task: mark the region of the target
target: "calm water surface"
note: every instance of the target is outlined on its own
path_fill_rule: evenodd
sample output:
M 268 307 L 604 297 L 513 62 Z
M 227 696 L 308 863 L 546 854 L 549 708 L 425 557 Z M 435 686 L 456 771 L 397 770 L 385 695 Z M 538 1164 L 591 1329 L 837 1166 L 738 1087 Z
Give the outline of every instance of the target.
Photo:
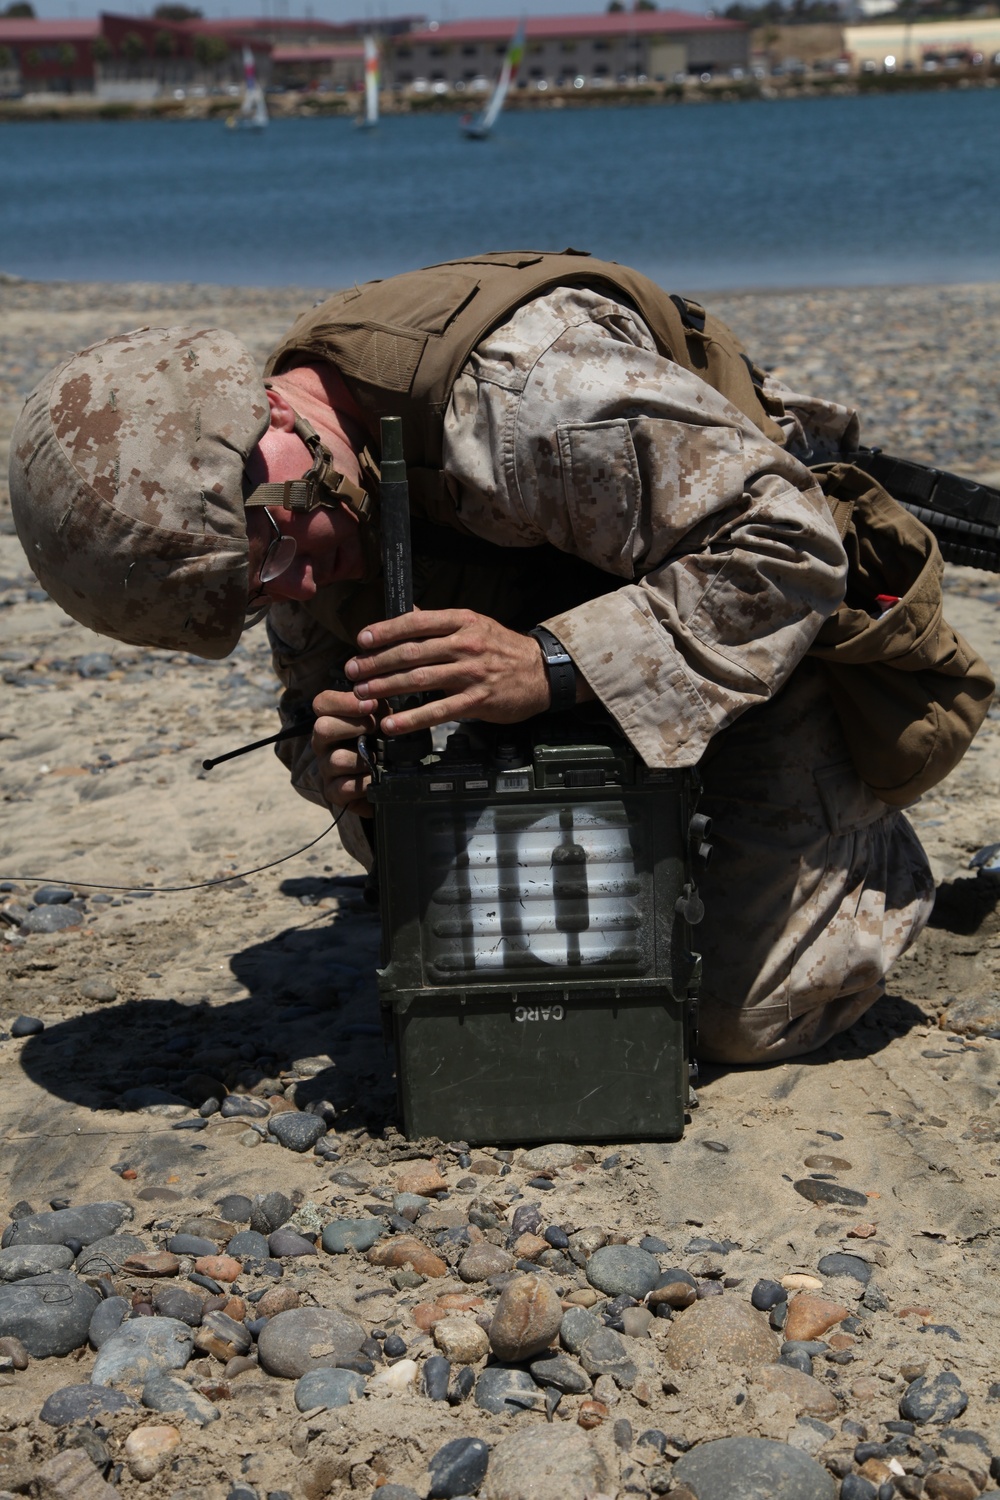
M 630 263 L 669 284 L 697 289 L 1000 279 L 1000 89 L 925 95 L 508 114 L 492 140 L 481 144 L 460 138 L 456 116 L 388 118 L 373 132 L 357 132 L 346 120 L 282 120 L 260 134 L 229 131 L 219 122 L 117 122 L 0 125 L 0 270 L 34 278 L 183 280 L 246 284 L 343 284 L 482 249 L 575 246 Z

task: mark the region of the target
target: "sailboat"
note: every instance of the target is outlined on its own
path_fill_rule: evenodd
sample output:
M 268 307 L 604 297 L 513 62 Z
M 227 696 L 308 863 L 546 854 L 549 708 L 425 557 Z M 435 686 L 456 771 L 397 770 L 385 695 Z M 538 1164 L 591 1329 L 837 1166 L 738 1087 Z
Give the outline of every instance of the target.
M 522 18 L 504 56 L 500 74 L 492 95 L 484 110 L 476 115 L 462 116 L 461 127 L 466 139 L 487 140 L 502 109 L 509 90 L 515 79 L 524 54 L 526 21 Z
M 365 110 L 363 116 L 355 117 L 355 125 L 360 128 L 371 129 L 377 127 L 379 112 L 379 90 L 380 82 L 378 45 L 375 36 L 367 35 L 364 40 Z
M 263 90 L 257 78 L 255 62 L 252 50 L 247 46 L 243 47 L 243 63 L 245 83 L 244 96 L 238 112 L 228 118 L 227 123 L 231 128 L 262 129 L 268 125 L 269 119 Z

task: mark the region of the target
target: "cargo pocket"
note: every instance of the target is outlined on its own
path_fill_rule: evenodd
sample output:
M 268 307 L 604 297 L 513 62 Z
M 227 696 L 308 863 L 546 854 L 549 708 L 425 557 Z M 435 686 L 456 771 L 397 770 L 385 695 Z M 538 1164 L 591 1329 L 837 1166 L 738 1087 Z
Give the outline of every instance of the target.
M 625 418 L 596 423 L 558 426 L 557 434 L 562 468 L 565 508 L 572 539 L 566 549 L 603 569 L 621 577 L 632 578 L 635 539 L 638 531 L 641 501 L 641 480 L 629 422 Z

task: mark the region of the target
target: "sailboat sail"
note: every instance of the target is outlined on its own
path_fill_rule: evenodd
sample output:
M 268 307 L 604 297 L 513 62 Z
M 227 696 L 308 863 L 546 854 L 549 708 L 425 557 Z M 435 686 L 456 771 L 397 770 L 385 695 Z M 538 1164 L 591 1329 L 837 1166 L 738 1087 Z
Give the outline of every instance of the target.
M 257 78 L 255 60 L 250 46 L 243 46 L 243 64 L 245 84 L 244 96 L 237 116 L 231 117 L 229 123 L 244 128 L 263 128 L 268 124 L 269 119 L 263 90 Z
M 374 36 L 368 35 L 364 40 L 365 104 L 365 125 L 371 128 L 378 124 L 380 79 L 379 68 L 379 55 L 377 42 Z
M 466 137 L 483 140 L 487 137 L 500 114 L 510 88 L 516 77 L 524 54 L 526 21 L 522 18 L 504 56 L 501 72 L 493 93 L 484 111 L 477 116 L 463 118 L 462 127 Z

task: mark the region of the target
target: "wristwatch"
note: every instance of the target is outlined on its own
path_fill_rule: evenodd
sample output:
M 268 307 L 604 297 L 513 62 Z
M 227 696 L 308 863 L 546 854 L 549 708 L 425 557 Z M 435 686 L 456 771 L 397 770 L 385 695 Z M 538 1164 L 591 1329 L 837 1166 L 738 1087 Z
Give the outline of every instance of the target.
M 576 691 L 577 687 L 576 672 L 572 659 L 559 640 L 544 626 L 537 626 L 526 633 L 537 641 L 540 647 L 549 682 L 551 699 L 550 710 L 558 712 L 568 711 L 576 706 Z

